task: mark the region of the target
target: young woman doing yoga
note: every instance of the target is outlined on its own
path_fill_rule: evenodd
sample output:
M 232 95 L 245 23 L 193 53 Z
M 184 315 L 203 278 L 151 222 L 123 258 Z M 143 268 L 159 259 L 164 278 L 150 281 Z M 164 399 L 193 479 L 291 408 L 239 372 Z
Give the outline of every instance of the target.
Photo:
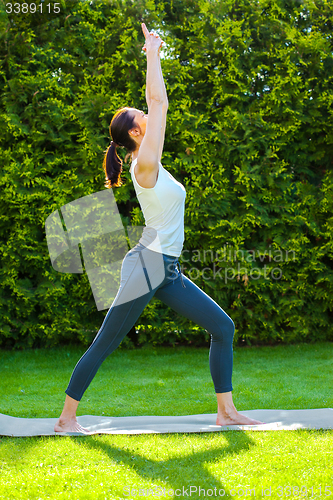
M 76 421 L 76 410 L 82 397 L 105 358 L 112 353 L 135 324 L 145 307 L 154 296 L 179 313 L 206 329 L 211 335 L 209 358 L 210 370 L 217 398 L 217 425 L 255 425 L 263 422 L 249 418 L 237 412 L 232 399 L 232 378 L 234 322 L 218 304 L 181 272 L 178 259 L 182 251 L 184 239 L 184 210 L 186 193 L 184 188 L 161 164 L 165 133 L 168 102 L 160 61 L 161 38 L 151 32 L 142 24 L 145 41 L 144 48 L 147 59 L 146 97 L 148 108 L 148 115 L 136 108 L 120 108 L 111 120 L 110 130 L 113 140 L 106 153 L 103 164 L 107 178 L 106 187 L 117 187 L 121 185 L 122 162 L 116 152 L 116 147 L 124 147 L 132 155 L 131 176 L 138 199 L 145 218 L 146 225 L 138 244 L 127 253 L 122 262 L 120 287 L 99 331 L 91 345 L 76 365 L 67 388 L 64 408 L 54 428 L 55 432 L 89 432 Z

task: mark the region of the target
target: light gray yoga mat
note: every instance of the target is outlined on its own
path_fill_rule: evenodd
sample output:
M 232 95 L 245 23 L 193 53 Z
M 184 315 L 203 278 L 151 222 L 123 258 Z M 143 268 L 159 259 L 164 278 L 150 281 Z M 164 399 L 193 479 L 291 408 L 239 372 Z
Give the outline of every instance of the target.
M 212 432 L 230 430 L 256 430 L 260 431 L 277 430 L 318 429 L 333 429 L 333 408 L 323 408 L 321 409 L 298 409 L 294 410 L 272 409 L 260 409 L 244 411 L 238 411 L 243 415 L 265 422 L 261 425 L 240 425 L 216 426 L 216 413 L 212 414 L 189 415 L 183 416 L 143 416 L 121 417 L 111 417 L 86 415 L 77 417 L 77 422 L 93 433 L 104 434 L 135 434 L 158 433 L 193 433 Z M 64 433 L 55 433 L 53 429 L 58 418 L 19 418 L 0 414 L 0 435 L 17 437 L 49 435 L 72 436 L 82 436 L 87 435 L 78 432 Z

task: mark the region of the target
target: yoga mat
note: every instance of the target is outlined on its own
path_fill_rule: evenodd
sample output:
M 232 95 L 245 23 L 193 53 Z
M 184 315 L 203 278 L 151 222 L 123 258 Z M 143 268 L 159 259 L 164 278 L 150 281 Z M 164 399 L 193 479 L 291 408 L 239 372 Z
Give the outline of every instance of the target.
M 254 430 L 258 431 L 277 430 L 320 429 L 333 429 L 333 408 L 322 408 L 320 409 L 295 409 L 291 410 L 277 409 L 258 409 L 238 412 L 243 415 L 266 422 L 265 424 L 257 425 L 240 425 L 216 426 L 216 413 L 212 414 L 187 415 L 183 416 L 139 416 L 113 417 L 86 415 L 77 417 L 77 422 L 94 434 L 138 434 L 161 433 L 190 433 L 217 432 L 229 430 Z M 0 414 L 0 435 L 16 437 L 49 435 L 68 436 L 81 436 L 88 435 L 79 432 L 55 433 L 53 429 L 58 418 L 21 418 Z

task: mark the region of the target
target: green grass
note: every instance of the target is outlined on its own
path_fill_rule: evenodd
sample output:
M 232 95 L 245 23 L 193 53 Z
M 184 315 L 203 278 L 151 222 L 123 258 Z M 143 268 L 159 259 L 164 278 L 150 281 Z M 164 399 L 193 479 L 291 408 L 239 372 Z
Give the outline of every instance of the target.
M 293 431 L 227 431 L 203 434 L 104 435 L 81 437 L 48 436 L 31 438 L 0 438 L 0 499 L 74 499 L 201 498 L 333 498 L 333 430 L 300 430 Z M 78 415 L 128 416 L 133 415 L 184 415 L 216 412 L 216 398 L 209 370 L 208 348 L 160 348 L 146 347 L 138 350 L 117 350 L 104 361 L 78 407 Z M 234 348 L 233 399 L 238 410 L 273 409 L 333 408 L 333 343 L 321 342 L 311 345 L 302 344 L 290 346 Z M 85 349 L 63 347 L 50 350 L 0 351 L 0 413 L 20 417 L 57 417 L 61 411 L 70 374 Z M 127 494 L 136 487 L 136 494 Z

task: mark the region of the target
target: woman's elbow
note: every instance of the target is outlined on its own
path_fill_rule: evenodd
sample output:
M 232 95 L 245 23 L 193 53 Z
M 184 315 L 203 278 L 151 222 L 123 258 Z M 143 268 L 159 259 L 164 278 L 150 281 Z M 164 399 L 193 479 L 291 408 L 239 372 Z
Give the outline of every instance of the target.
M 157 96 L 151 96 L 150 101 L 150 105 L 152 102 L 157 103 L 164 106 L 168 104 L 166 99 L 162 96 L 161 96 L 155 95 Z
M 168 109 L 169 104 L 168 99 L 163 97 L 157 96 L 153 96 L 148 99 L 146 99 L 147 105 L 149 108 L 153 102 L 162 105 L 164 109 Z

